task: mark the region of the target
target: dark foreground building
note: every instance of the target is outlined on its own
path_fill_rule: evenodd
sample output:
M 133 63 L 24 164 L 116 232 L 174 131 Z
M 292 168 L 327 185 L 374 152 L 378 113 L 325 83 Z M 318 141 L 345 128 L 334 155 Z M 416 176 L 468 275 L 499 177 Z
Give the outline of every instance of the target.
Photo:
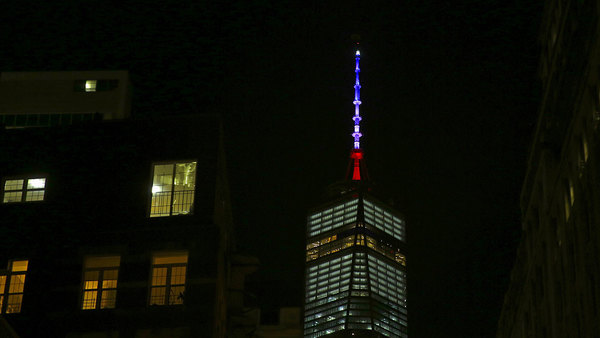
M 6 332 L 14 332 L 21 337 L 225 337 L 236 310 L 242 312 L 240 290 L 231 290 L 232 278 L 243 278 L 241 271 L 250 272 L 257 261 L 233 255 L 231 211 L 220 123 L 218 117 L 197 115 L 149 120 L 91 121 L 58 127 L 0 130 L 0 174 L 2 181 L 0 211 L 0 261 L 7 269 L 0 272 L 0 311 Z M 244 270 L 236 270 L 236 261 L 244 263 Z
M 546 1 L 540 38 L 542 49 L 539 71 L 542 82 L 542 99 L 539 117 L 531 148 L 526 177 L 521 194 L 522 236 L 499 322 L 497 337 L 597 337 L 600 332 L 600 218 L 600 23 L 600 4 L 596 1 L 566 1 L 553 0 Z
M 333 337 L 349 336 L 364 337 L 407 337 L 406 263 L 405 224 L 402 216 L 390 206 L 378 199 L 371 188 L 364 160 L 364 154 L 360 146 L 360 116 L 359 112 L 360 98 L 359 67 L 360 52 L 356 51 L 355 109 L 354 143 L 346 181 L 331 187 L 331 198 L 309 212 L 307 219 L 307 244 L 306 251 L 304 336 L 311 337 L 329 335 Z

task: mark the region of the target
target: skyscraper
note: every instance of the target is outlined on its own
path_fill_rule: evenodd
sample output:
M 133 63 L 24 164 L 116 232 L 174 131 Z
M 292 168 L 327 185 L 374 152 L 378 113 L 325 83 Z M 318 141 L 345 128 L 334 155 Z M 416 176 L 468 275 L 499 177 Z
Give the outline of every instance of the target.
M 304 337 L 335 336 L 407 337 L 406 261 L 405 224 L 402 215 L 374 195 L 366 168 L 363 149 L 360 144 L 361 132 L 359 67 L 360 53 L 357 49 L 356 54 L 355 80 L 353 147 L 350 154 L 350 161 L 345 182 L 335 185 L 330 200 L 309 211 L 307 218 L 307 238 L 306 255 Z

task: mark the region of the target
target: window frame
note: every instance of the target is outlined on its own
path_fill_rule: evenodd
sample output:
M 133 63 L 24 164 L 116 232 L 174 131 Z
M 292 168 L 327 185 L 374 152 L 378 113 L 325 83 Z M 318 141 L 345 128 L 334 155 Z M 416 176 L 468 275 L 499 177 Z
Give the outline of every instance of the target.
M 2 180 L 2 186 L 0 187 L 2 194 L 2 204 L 25 203 L 29 203 L 42 202 L 46 201 L 46 194 L 47 190 L 48 176 L 43 174 L 38 175 L 25 175 L 9 177 L 4 177 Z M 23 180 L 23 182 L 20 189 L 6 190 L 6 185 L 7 181 L 15 181 L 17 180 Z M 28 188 L 28 184 L 30 180 L 35 180 L 38 179 L 44 179 L 44 188 Z M 17 191 L 21 193 L 20 201 L 5 201 L 6 193 L 17 193 Z M 42 199 L 34 200 L 27 200 L 28 192 L 43 192 Z
M 25 295 L 25 285 L 26 281 L 27 273 L 29 269 L 29 259 L 13 259 L 9 260 L 7 269 L 0 271 L 0 276 L 5 276 L 4 284 L 4 288 L 0 292 L 0 315 L 18 313 L 22 312 L 24 293 Z M 18 292 L 11 292 L 11 286 L 13 283 L 13 276 L 18 275 L 23 275 L 22 284 L 22 289 Z M 17 311 L 13 311 L 9 312 L 8 311 L 9 300 L 11 296 L 20 296 L 21 297 L 18 303 L 18 307 Z M 13 266 L 15 262 L 21 262 L 23 261 L 27 262 L 27 266 L 25 270 L 17 271 L 13 271 Z
M 179 251 L 168 251 L 154 252 L 151 257 L 150 265 L 148 289 L 147 305 L 150 307 L 159 306 L 181 306 L 185 305 L 185 293 L 188 287 L 189 256 L 189 252 L 184 250 Z M 158 257 L 162 258 L 172 256 L 179 256 L 184 254 L 186 257 L 186 263 L 155 264 L 154 259 Z M 172 284 L 171 279 L 174 266 L 175 267 L 185 267 L 184 281 L 183 284 Z M 153 285 L 154 268 L 167 268 L 164 285 Z M 163 287 L 165 288 L 162 304 L 152 303 L 152 290 Z M 171 295 L 171 287 L 183 287 L 183 293 L 184 297 L 182 298 L 180 303 L 174 303 L 171 301 L 171 297 L 179 297 L 179 295 Z
M 149 218 L 158 218 L 178 216 L 189 216 L 194 215 L 194 211 L 196 199 L 198 172 L 198 159 L 182 159 L 184 160 L 160 161 L 156 161 L 151 163 L 150 177 L 149 182 L 149 192 L 147 216 Z M 189 212 L 186 214 L 180 213 L 173 215 L 173 204 L 174 200 L 173 197 L 175 193 L 175 183 L 174 185 L 177 164 L 183 164 L 186 163 L 196 163 L 194 182 L 193 196 L 192 201 L 189 208 Z M 162 214 L 153 215 L 152 213 L 153 203 L 152 205 L 153 197 L 154 175 L 157 165 L 171 165 L 173 166 L 171 187 L 173 187 L 171 191 L 168 215 L 160 215 Z
M 121 263 L 121 254 L 116 254 L 114 255 L 95 255 L 85 256 L 83 260 L 82 273 L 82 278 L 79 309 L 83 311 L 96 310 L 112 309 L 116 308 L 116 300 L 118 288 L 118 281 Z M 86 267 L 87 259 L 112 258 L 114 257 L 118 257 L 118 265 L 90 267 Z M 117 271 L 115 287 L 105 288 L 103 286 L 103 282 L 108 279 L 104 279 L 105 272 L 115 270 Z M 112 291 L 115 290 L 114 306 L 110 307 L 102 307 L 102 298 L 104 291 Z M 86 279 L 86 272 L 98 271 L 98 276 L 95 280 L 97 283 L 96 288 L 90 289 L 86 289 L 86 282 L 92 279 Z M 86 299 L 85 298 L 86 292 L 96 292 L 95 303 L 94 308 L 84 308 Z

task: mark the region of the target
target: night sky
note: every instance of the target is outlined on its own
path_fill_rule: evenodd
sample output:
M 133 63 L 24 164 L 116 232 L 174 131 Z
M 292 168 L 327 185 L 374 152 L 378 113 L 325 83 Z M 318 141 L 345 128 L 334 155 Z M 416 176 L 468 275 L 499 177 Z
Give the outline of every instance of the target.
M 543 6 L 536 1 L 510 0 L 294 2 L 290 1 L 177 1 L 68 1 L 36 8 L 36 2 L 3 2 L 0 6 L 0 71 L 77 70 L 129 69 L 134 89 L 133 112 L 135 119 L 168 114 L 217 113 L 224 115 L 229 170 L 239 251 L 257 256 L 261 262 L 260 272 L 250 279 L 268 318 L 276 307 L 302 305 L 306 210 L 320 202 L 327 186 L 344 178 L 352 144 L 354 61 L 352 34 L 361 34 L 362 139 L 371 178 L 379 188 L 393 198 L 397 208 L 405 214 L 408 223 L 409 331 L 411 337 L 493 337 L 520 234 L 519 194 L 541 93 L 536 75 L 539 53 L 538 34 Z

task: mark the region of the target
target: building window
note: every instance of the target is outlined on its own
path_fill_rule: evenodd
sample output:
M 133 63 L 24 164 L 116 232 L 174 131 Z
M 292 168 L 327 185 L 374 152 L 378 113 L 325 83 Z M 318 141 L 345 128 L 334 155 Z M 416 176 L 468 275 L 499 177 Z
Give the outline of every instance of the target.
M 85 91 L 88 92 L 96 92 L 97 80 L 86 80 L 85 83 Z
M 565 218 L 567 222 L 570 219 L 571 209 L 574 203 L 575 197 L 575 193 L 573 185 L 571 180 L 566 178 L 564 182 L 565 186 L 564 200 L 565 210 Z
M 8 271 L 5 273 L 0 273 L 0 313 L 19 313 L 21 310 L 25 280 L 28 264 L 28 260 L 14 260 L 9 263 Z
M 21 202 L 44 201 L 46 178 L 21 178 L 19 179 L 8 179 L 4 181 L 3 203 Z
M 154 254 L 152 261 L 152 266 L 149 305 L 172 305 L 183 304 L 185 291 L 186 271 L 187 268 L 188 254 L 184 252 L 172 252 L 168 253 Z
M 156 164 L 153 167 L 153 181 L 151 191 L 151 204 L 150 217 L 156 217 L 191 214 L 193 210 L 196 172 L 196 162 L 186 162 L 182 163 Z
M 118 272 L 120 264 L 120 256 L 105 256 L 103 257 L 87 257 L 84 261 L 82 300 L 81 308 L 84 310 L 103 309 L 108 309 L 115 308 L 117 289 Z

